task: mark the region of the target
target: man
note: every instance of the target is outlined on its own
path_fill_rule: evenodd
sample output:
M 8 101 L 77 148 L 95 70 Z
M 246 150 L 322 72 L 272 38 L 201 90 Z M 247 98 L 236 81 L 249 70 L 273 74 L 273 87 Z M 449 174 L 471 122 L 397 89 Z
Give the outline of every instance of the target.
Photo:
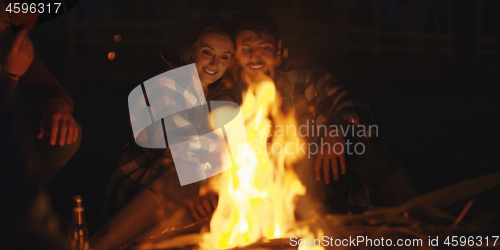
M 28 29 L 34 27 L 38 16 L 37 14 L 7 13 L 3 1 L 0 1 L 0 73 L 1 86 L 0 91 L 2 103 L 1 107 L 2 117 L 1 132 L 3 145 L 11 151 L 3 151 L 13 164 L 20 165 L 23 169 L 24 177 L 41 185 L 47 183 L 69 160 L 79 147 L 81 128 L 71 115 L 74 105 L 72 99 L 61 85 L 44 66 L 34 48 L 28 35 Z
M 4 245 L 13 248 L 32 249 L 70 249 L 60 231 L 51 209 L 48 196 L 41 187 L 49 181 L 69 160 L 80 146 L 81 129 L 72 116 L 73 100 L 60 84 L 44 66 L 34 48 L 28 35 L 28 30 L 36 25 L 38 14 L 7 13 L 5 3 L 0 0 L 0 149 L 0 155 L 2 170 L 2 177 L 0 181 L 1 199 L 5 205 L 0 218 Z
M 416 196 L 404 172 L 396 166 L 388 162 L 386 153 L 379 138 L 368 106 L 358 93 L 339 83 L 329 75 L 315 67 L 293 64 L 282 65 L 282 44 L 279 27 L 275 19 L 265 11 L 244 11 L 237 14 L 231 20 L 236 40 L 236 52 L 237 64 L 241 69 L 241 78 L 246 84 L 236 84 L 238 94 L 248 85 L 270 77 L 274 80 L 277 89 L 282 99 L 284 110 L 294 108 L 299 125 L 308 124 L 307 142 L 316 144 L 316 152 L 308 152 L 304 157 L 316 153 L 314 162 L 302 162 L 297 170 L 308 190 L 308 194 L 327 204 L 326 212 L 339 212 L 358 211 L 369 207 L 368 187 L 372 189 L 382 205 L 390 206 L 400 204 Z M 192 202 L 191 209 L 196 218 L 208 217 L 215 207 L 210 205 L 209 197 L 200 197 Z M 349 132 L 344 137 L 342 131 L 353 129 L 353 133 Z M 324 129 L 315 130 L 317 125 Z M 318 182 L 310 181 L 314 177 Z M 314 176 L 308 180 L 307 176 Z M 332 177 L 335 182 L 331 182 Z

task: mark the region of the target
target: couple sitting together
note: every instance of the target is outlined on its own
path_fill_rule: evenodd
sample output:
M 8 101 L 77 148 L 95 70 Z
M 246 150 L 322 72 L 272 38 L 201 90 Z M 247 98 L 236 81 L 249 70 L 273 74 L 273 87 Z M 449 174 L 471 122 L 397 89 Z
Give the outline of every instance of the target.
M 294 108 L 299 125 L 309 119 L 315 122 L 316 126 L 325 125 L 329 128 L 333 125 L 346 126 L 373 125 L 373 120 L 368 107 L 358 94 L 317 68 L 301 64 L 283 63 L 283 50 L 279 27 L 275 19 L 264 11 L 244 11 L 235 15 L 230 22 L 216 17 L 206 18 L 199 22 L 189 34 L 182 48 L 180 66 L 194 63 L 207 101 L 218 100 L 231 100 L 241 105 L 243 92 L 252 79 L 264 74 L 273 79 L 284 108 Z M 193 220 L 202 221 L 210 217 L 217 206 L 217 194 L 200 192 L 203 181 L 181 186 L 175 169 L 170 150 L 142 148 L 133 141 L 127 145 L 118 162 L 119 167 L 112 175 L 106 193 L 105 210 L 112 219 L 91 238 L 91 247 L 95 249 L 115 249 L 132 239 L 161 220 L 171 216 L 182 206 L 189 208 Z M 414 193 L 401 169 L 388 162 L 386 152 L 376 135 L 355 137 L 353 133 L 331 137 L 327 133 L 321 139 L 331 145 L 339 142 L 344 144 L 348 141 L 363 143 L 363 153 L 350 155 L 332 150 L 321 150 L 309 164 L 299 170 L 299 176 L 310 176 L 318 181 L 304 180 L 309 196 L 316 198 L 327 207 L 326 212 L 352 212 L 356 206 L 370 207 L 370 199 L 377 204 L 389 206 L 396 205 L 414 197 Z M 370 192 L 375 194 L 361 205 L 356 203 L 360 196 L 369 197 Z

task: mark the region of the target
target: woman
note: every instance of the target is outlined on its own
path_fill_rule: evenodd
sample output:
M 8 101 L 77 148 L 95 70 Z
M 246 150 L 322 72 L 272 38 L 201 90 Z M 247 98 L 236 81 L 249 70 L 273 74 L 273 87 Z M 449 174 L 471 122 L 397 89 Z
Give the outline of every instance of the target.
M 190 202 L 198 193 L 202 181 L 183 186 L 179 182 L 169 149 L 152 149 L 139 147 L 134 142 L 126 145 L 126 151 L 120 157 L 118 162 L 119 168 L 112 174 L 106 194 L 105 209 L 109 215 L 115 214 L 111 220 L 91 238 L 91 248 L 100 250 L 107 249 L 115 249 L 134 238 L 141 232 L 151 227 L 164 218 L 169 216 L 183 204 Z M 202 20 L 194 27 L 185 40 L 181 55 L 180 66 L 194 63 L 200 80 L 204 95 L 207 100 L 233 100 L 231 91 L 226 88 L 225 82 L 231 81 L 231 70 L 233 63 L 234 42 L 228 21 L 213 16 Z M 212 202 L 216 202 L 213 195 Z M 170 69 L 174 67 L 169 63 Z

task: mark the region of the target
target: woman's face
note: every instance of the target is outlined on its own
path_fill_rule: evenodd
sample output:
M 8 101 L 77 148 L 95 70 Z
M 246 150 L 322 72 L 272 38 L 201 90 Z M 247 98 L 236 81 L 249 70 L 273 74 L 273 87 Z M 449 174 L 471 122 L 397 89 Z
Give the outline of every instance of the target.
M 200 47 L 196 53 L 194 60 L 203 88 L 206 88 L 210 84 L 214 82 L 223 76 L 232 58 L 234 45 L 229 37 L 215 34 L 206 34 L 201 41 Z

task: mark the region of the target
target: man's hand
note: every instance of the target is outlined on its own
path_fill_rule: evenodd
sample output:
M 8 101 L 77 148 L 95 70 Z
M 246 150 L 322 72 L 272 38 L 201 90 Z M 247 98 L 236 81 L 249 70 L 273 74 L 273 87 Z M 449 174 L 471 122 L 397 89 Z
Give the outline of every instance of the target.
M 316 158 L 314 167 L 315 171 L 316 179 L 320 182 L 321 178 L 320 172 L 322 167 L 325 184 L 329 184 L 330 180 L 329 173 L 330 167 L 330 163 L 333 173 L 333 177 L 336 182 L 339 178 L 338 163 L 337 158 L 340 162 L 341 168 L 341 172 L 343 175 L 346 173 L 345 154 L 346 146 L 345 139 L 340 133 L 335 136 L 327 136 L 330 134 L 329 131 L 323 139 L 323 143 L 324 147 L 320 151 Z M 328 149 L 327 145 L 331 145 Z
M 55 145 L 58 137 L 59 138 L 58 143 L 60 146 L 69 145 L 77 141 L 79 133 L 78 127 L 71 113 L 70 107 L 62 100 L 53 100 L 49 105 L 45 111 L 42 117 L 40 127 L 40 133 L 37 138 L 41 139 L 46 134 L 50 134 L 50 144 Z
M 33 60 L 34 49 L 31 41 L 28 35 L 28 30 L 24 30 L 17 33 L 14 37 L 13 42 L 10 49 L 5 56 L 2 67 L 2 71 L 8 72 L 8 73 L 16 75 L 19 77 L 25 73 Z
M 207 195 L 203 196 L 198 195 L 193 198 L 193 200 L 188 203 L 189 208 L 192 214 L 196 219 L 197 221 L 201 222 L 205 219 L 212 215 L 216 208 L 218 204 L 218 195 L 212 192 L 208 192 Z

